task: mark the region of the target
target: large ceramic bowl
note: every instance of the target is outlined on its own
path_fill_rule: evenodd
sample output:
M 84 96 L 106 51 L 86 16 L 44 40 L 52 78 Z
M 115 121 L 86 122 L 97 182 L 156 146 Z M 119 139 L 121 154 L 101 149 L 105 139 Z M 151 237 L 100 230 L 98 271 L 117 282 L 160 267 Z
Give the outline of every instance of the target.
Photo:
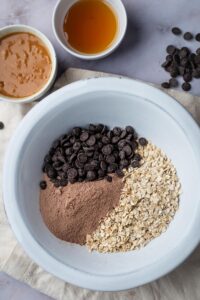
M 10 143 L 5 160 L 3 184 L 5 207 L 9 221 L 17 238 L 31 258 L 46 270 L 68 282 L 90 289 L 114 291 L 132 288 L 153 280 L 169 272 L 183 261 L 198 244 L 200 236 L 200 137 L 199 128 L 184 108 L 173 99 L 159 90 L 145 84 L 127 79 L 104 78 L 102 79 L 93 79 L 76 82 L 57 91 L 35 106 L 25 117 L 16 131 Z M 51 234 L 43 222 L 39 208 L 39 189 L 38 184 L 42 176 L 41 167 L 43 159 L 53 140 L 73 126 L 78 125 L 85 125 L 90 122 L 101 122 L 112 126 L 116 125 L 123 126 L 130 124 L 134 126 L 140 135 L 144 136 L 163 149 L 172 160 L 177 169 L 182 185 L 182 194 L 180 200 L 180 207 L 167 231 L 140 250 L 123 253 L 109 254 L 90 253 L 84 246 L 75 245 L 59 240 Z

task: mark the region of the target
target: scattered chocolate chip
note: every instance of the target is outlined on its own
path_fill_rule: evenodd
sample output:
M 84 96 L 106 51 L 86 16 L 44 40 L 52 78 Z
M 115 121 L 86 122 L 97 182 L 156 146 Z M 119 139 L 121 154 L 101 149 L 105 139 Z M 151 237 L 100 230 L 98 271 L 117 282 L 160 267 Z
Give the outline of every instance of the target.
M 178 82 L 176 78 L 171 78 L 169 81 L 170 87 L 173 87 L 171 88 L 176 87 L 178 86 Z
M 181 35 L 182 32 L 180 28 L 178 27 L 173 27 L 172 29 L 172 33 L 175 35 Z
M 148 142 L 145 138 L 141 137 L 139 140 L 139 144 L 142 146 L 146 146 L 148 143 Z
M 200 33 L 199 33 L 197 34 L 196 34 L 195 38 L 199 43 L 200 41 Z
M 1 120 L 0 123 L 0 130 L 4 129 L 4 124 Z
M 184 81 L 186 82 L 190 82 L 192 79 L 192 75 L 189 73 L 185 73 L 183 76 Z
M 170 88 L 170 84 L 167 82 L 163 82 L 161 85 L 162 87 L 166 89 Z
M 192 40 L 193 38 L 193 34 L 189 32 L 188 32 L 184 33 L 184 34 L 183 38 L 188 41 Z
M 191 86 L 189 82 L 184 82 L 182 85 L 182 89 L 185 91 L 189 91 L 191 88 Z
M 41 189 L 44 190 L 47 188 L 47 184 L 46 181 L 40 181 L 40 185 L 39 183 Z

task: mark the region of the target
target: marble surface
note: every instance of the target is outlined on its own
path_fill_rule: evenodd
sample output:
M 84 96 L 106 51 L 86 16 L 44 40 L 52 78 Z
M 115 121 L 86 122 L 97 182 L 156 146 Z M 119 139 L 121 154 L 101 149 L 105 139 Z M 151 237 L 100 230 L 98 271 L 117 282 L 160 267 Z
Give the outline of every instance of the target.
M 186 42 L 182 38 L 178 38 L 170 33 L 171 26 L 179 26 L 185 31 L 191 31 L 194 33 L 200 32 L 199 23 L 200 9 L 199 0 L 194 0 L 190 1 L 186 0 L 123 0 L 128 14 L 128 28 L 126 36 L 120 47 L 112 54 L 108 57 L 98 61 L 83 61 L 73 57 L 69 54 L 65 52 L 57 42 L 53 34 L 51 24 L 52 13 L 57 0 L 0 0 L 0 27 L 10 24 L 22 23 L 30 25 L 39 29 L 48 36 L 55 46 L 59 61 L 59 72 L 63 71 L 67 67 L 76 67 L 115 73 L 128 76 L 155 83 L 159 83 L 168 79 L 168 75 L 160 66 L 165 56 L 165 49 L 168 44 L 173 44 L 177 46 L 187 46 L 194 50 L 198 47 L 200 47 L 200 43 L 196 42 Z M 192 94 L 200 95 L 200 80 L 195 79 L 193 82 Z
M 167 74 L 163 71 L 160 65 L 164 58 L 165 54 L 165 47 L 169 44 L 173 44 L 177 46 L 187 46 L 194 50 L 199 46 L 200 48 L 200 43 L 194 42 L 186 42 L 181 38 L 177 38 L 170 33 L 171 26 L 179 26 L 184 30 L 190 30 L 196 34 L 198 29 L 200 10 L 199 0 L 169 0 L 165 1 L 159 0 L 123 0 L 127 9 L 129 21 L 127 34 L 122 44 L 117 51 L 110 56 L 102 60 L 90 62 L 79 60 L 66 53 L 58 44 L 52 32 L 51 23 L 52 12 L 57 0 L 0 0 L 0 27 L 12 24 L 22 23 L 36 27 L 48 36 L 55 46 L 59 62 L 59 74 L 68 67 L 76 67 L 115 73 L 124 75 L 155 83 L 159 83 L 169 78 Z M 199 262 L 200 252 L 199 247 L 188 260 L 170 274 L 152 283 L 128 292 L 114 293 L 94 293 L 67 285 L 62 285 L 58 281 L 56 294 L 53 291 L 55 287 L 51 286 L 52 291 L 46 290 L 44 288 L 49 275 L 40 270 L 35 274 L 35 278 L 38 278 L 37 274 L 42 275 L 42 284 L 44 292 L 52 295 L 58 300 L 57 294 L 67 295 L 67 299 L 74 299 L 75 295 L 80 299 L 88 299 L 95 300 L 99 299 L 112 300 L 110 299 L 163 300 L 200 300 L 200 294 L 199 288 L 200 268 Z M 0 299 L 7 300 L 13 299 L 17 300 L 28 299 L 48 299 L 39 293 L 36 297 L 34 290 L 29 290 L 27 286 L 20 284 L 4 274 L 0 276 Z M 200 81 L 194 80 L 192 93 L 200 96 Z M 14 264 L 20 263 L 20 258 L 23 253 L 20 248 L 19 255 L 12 259 Z M 43 290 L 37 281 L 30 284 L 38 289 Z M 21 277 L 26 281 L 27 272 Z M 11 266 L 7 265 L 8 273 Z M 59 299 L 66 299 L 63 295 Z

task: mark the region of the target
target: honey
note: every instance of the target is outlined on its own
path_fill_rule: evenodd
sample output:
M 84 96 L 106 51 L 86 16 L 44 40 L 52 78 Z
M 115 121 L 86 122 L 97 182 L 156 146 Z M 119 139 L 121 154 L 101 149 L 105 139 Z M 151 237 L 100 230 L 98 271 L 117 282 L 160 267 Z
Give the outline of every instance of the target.
M 114 11 L 111 6 L 102 0 L 79 0 L 69 9 L 65 17 L 63 27 L 67 42 L 72 48 L 81 53 L 88 54 L 94 54 L 102 52 L 109 48 L 115 39 L 118 29 L 118 20 L 116 15 Z

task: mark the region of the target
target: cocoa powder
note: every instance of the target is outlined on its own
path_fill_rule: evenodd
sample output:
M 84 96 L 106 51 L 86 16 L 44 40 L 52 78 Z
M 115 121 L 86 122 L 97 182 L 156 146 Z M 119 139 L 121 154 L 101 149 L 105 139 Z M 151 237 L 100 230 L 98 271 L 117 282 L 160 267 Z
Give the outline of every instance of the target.
M 100 181 L 77 183 L 68 185 L 62 188 L 56 189 L 45 174 L 44 179 L 47 183 L 47 187 L 45 190 L 41 190 L 40 197 L 40 208 L 43 219 L 50 231 L 57 237 L 66 241 L 83 245 L 86 241 L 86 235 L 94 232 L 97 228 L 101 219 L 105 217 L 110 211 L 118 205 L 123 184 L 122 180 L 115 175 L 114 174 L 112 182 L 107 182 L 105 179 Z

